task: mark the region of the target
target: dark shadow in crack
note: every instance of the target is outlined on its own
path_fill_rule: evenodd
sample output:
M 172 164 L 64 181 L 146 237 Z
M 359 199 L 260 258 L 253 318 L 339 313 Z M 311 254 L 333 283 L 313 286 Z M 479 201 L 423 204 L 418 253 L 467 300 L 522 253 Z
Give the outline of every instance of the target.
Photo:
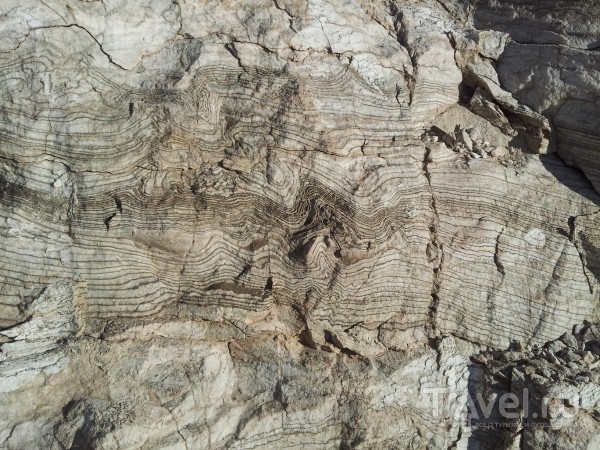
M 467 406 L 468 415 L 468 424 L 472 430 L 467 442 L 467 450 L 494 450 L 498 449 L 515 438 L 513 431 L 508 427 L 496 426 L 506 421 L 499 412 L 497 398 L 510 391 L 510 383 L 504 383 L 500 380 L 495 380 L 491 384 L 485 365 L 473 362 L 469 367 L 469 382 L 468 386 L 469 398 Z
M 600 196 L 586 176 L 580 169 L 569 166 L 556 154 L 540 155 L 540 160 L 545 168 L 562 184 L 571 190 L 596 204 L 600 207 Z
M 582 227 L 578 220 L 588 220 L 598 212 L 593 212 L 588 215 L 582 215 L 578 217 L 572 216 L 568 217 L 563 227 L 559 228 L 557 232 L 573 242 L 577 249 L 587 270 L 594 276 L 596 280 L 600 281 L 600 249 L 594 239 L 589 237 L 596 235 L 594 221 L 590 222 Z M 574 192 L 591 201 L 596 205 L 600 206 L 600 196 L 586 176 L 580 169 L 568 166 L 565 163 L 559 156 L 555 154 L 549 155 L 541 155 L 540 159 L 545 168 L 561 183 Z M 590 278 L 587 272 L 586 277 Z

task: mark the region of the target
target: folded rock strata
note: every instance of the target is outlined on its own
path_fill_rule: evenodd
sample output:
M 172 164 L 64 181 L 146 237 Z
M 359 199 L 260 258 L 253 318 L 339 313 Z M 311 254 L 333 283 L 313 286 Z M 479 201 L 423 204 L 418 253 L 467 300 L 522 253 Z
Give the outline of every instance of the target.
M 509 365 L 513 373 L 525 373 L 543 357 L 541 349 L 585 322 L 574 338 L 583 343 L 576 356 L 592 360 L 582 390 L 597 398 L 596 339 L 580 337 L 600 320 L 598 281 L 600 277 L 598 95 L 598 1 L 573 1 L 563 10 L 551 2 L 356 1 L 255 0 L 244 2 L 142 0 L 134 4 L 122 1 L 5 0 L 0 7 L 0 294 L 0 444 L 4 448 L 458 448 L 493 446 L 504 430 L 471 430 L 464 398 L 475 385 L 487 392 Z M 575 430 L 554 422 L 529 433 L 514 430 L 523 448 L 558 445 L 592 449 L 598 442 L 597 403 L 591 402 Z M 580 391 L 575 378 L 564 381 L 552 365 L 544 382 L 525 377 L 520 385 Z M 528 347 L 523 364 L 505 361 L 517 345 Z M 430 395 L 441 389 L 446 394 L 437 404 Z M 561 20 L 549 20 L 548 9 Z

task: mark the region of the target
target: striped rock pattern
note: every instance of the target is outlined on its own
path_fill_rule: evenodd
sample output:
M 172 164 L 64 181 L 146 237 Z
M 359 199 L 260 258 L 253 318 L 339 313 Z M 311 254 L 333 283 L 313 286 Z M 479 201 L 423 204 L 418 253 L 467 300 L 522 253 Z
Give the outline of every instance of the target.
M 329 448 L 448 448 L 464 442 L 464 406 L 470 354 L 487 347 L 504 349 L 516 341 L 532 346 L 556 339 L 581 321 L 599 319 L 598 197 L 594 158 L 597 115 L 592 102 L 571 97 L 556 109 L 535 101 L 509 65 L 516 49 L 507 43 L 511 30 L 479 25 L 479 14 L 489 14 L 494 2 L 476 2 L 475 10 L 445 1 L 347 2 L 264 0 L 241 2 L 144 0 L 139 2 L 7 0 L 0 7 L 0 379 L 0 441 L 5 448 Z M 595 58 L 574 50 L 581 72 L 594 65 Z M 440 405 L 431 402 L 430 391 L 441 388 L 448 394 Z M 559 154 L 534 154 L 546 140 Z M 477 88 L 483 100 L 471 111 L 468 101 Z M 570 110 L 587 113 L 575 128 Z

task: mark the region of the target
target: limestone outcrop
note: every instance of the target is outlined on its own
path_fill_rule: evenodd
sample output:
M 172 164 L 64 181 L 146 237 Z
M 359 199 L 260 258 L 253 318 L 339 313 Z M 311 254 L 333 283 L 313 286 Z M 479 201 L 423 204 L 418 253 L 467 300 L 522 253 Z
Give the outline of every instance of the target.
M 597 448 L 600 441 L 598 373 L 600 249 L 600 25 L 600 1 L 494 1 L 409 0 L 383 1 L 260 0 L 244 1 L 157 0 L 121 1 L 4 0 L 0 7 L 0 447 L 10 449 L 33 448 L 497 448 Z M 519 420 L 496 420 L 514 427 L 475 427 L 469 407 L 476 395 L 520 393 L 526 388 L 535 396 L 582 399 L 571 423 L 553 413 L 526 429 L 529 418 L 521 406 Z

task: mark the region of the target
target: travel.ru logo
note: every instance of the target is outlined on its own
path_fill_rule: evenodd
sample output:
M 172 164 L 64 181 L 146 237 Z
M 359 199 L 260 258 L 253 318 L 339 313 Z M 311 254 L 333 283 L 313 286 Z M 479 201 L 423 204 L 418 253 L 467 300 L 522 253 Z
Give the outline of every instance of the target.
M 466 425 L 474 430 L 481 428 L 504 427 L 547 427 L 560 428 L 568 424 L 576 415 L 579 405 L 577 396 L 549 394 L 541 398 L 533 397 L 527 388 L 522 389 L 519 394 L 512 392 L 499 394 L 493 393 L 487 396 L 479 392 L 472 395 L 468 392 L 458 395 L 447 388 L 434 388 L 423 388 L 422 406 L 430 408 L 433 417 L 442 419 L 444 418 L 459 422 L 467 421 Z

